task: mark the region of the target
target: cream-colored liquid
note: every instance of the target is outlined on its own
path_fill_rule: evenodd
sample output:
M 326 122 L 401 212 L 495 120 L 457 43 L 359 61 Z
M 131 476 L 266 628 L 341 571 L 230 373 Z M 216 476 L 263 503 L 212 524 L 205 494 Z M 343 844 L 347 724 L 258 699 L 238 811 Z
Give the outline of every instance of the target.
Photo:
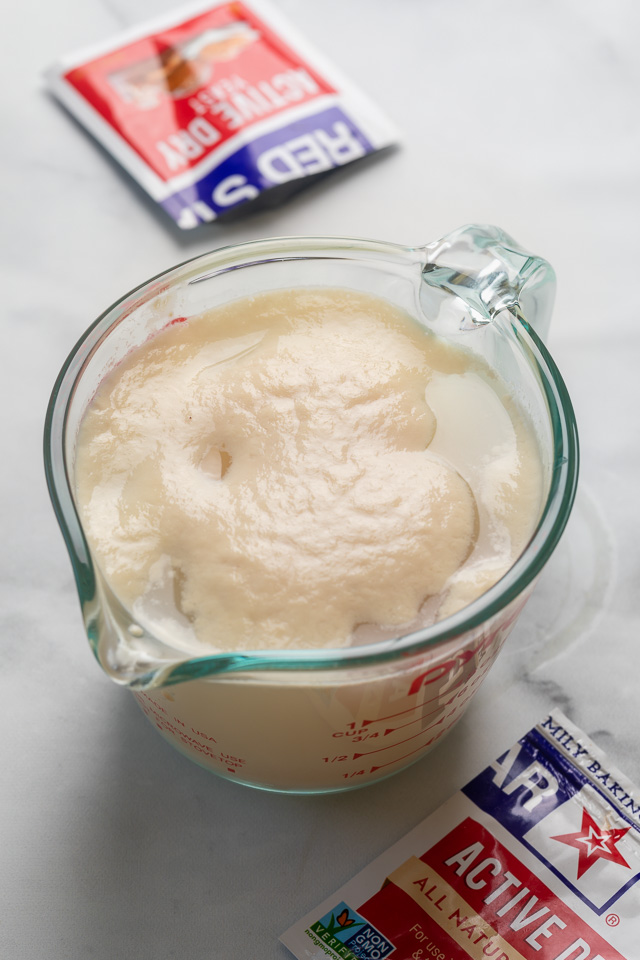
M 189 649 L 319 648 L 348 645 L 403 632 L 456 611 L 493 585 L 513 563 L 531 535 L 540 510 L 542 483 L 539 453 L 529 426 L 489 369 L 466 353 L 425 334 L 410 318 L 384 301 L 342 289 L 266 293 L 167 327 L 120 364 L 102 384 L 81 425 L 77 448 L 76 493 L 83 526 L 106 579 L 123 602 L 152 630 Z

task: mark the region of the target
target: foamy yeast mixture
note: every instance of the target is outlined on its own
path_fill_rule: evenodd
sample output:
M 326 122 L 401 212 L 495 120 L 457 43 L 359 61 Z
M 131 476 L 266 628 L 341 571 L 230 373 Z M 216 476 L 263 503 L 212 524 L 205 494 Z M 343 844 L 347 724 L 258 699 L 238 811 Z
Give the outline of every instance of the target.
M 349 645 L 447 616 L 478 596 L 502 576 L 527 543 L 539 514 L 542 482 L 538 450 L 529 426 L 489 369 L 463 351 L 427 335 L 408 316 L 381 299 L 339 289 L 312 289 L 270 293 L 242 300 L 166 328 L 124 360 L 102 383 L 80 428 L 76 469 L 77 499 L 85 531 L 107 581 L 134 614 L 181 645 L 219 649 L 312 648 Z

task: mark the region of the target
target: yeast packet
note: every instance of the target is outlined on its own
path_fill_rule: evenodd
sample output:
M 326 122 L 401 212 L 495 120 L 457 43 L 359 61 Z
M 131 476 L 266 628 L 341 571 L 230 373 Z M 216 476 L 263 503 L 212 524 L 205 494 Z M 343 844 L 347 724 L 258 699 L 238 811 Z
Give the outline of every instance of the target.
M 554 711 L 423 822 L 289 930 L 280 939 L 301 960 L 377 960 L 388 957 L 401 960 L 639 960 L 640 949 L 640 791 L 610 764 L 603 752 L 563 715 Z
M 378 108 L 307 42 L 267 0 L 209 0 L 154 20 L 113 39 L 63 59 L 45 74 L 49 87 L 60 100 L 182 228 L 189 229 L 262 197 L 267 192 L 279 198 L 316 178 L 394 143 L 397 133 Z

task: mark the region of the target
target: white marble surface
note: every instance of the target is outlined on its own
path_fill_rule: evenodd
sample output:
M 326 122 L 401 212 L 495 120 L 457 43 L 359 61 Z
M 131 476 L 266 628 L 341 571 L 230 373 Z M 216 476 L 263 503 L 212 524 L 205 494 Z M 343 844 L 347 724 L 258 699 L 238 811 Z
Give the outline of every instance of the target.
M 538 3 L 461 0 L 277 0 L 279 6 L 384 107 L 405 134 L 401 151 L 312 188 L 287 206 L 226 226 L 181 235 L 141 195 L 73 121 L 42 91 L 38 73 L 55 58 L 170 7 L 170 0 L 28 0 L 5 11 L 5 83 L 2 96 L 3 281 L 1 566 L 2 720 L 0 955 L 8 960 L 193 960 L 287 956 L 277 935 L 422 818 L 554 705 L 590 733 L 633 780 L 640 781 L 639 514 L 640 307 L 635 292 L 640 260 L 640 149 L 638 120 L 640 8 L 633 0 L 542 0 Z M 103 677 L 85 642 L 69 563 L 46 493 L 41 464 L 41 430 L 48 394 L 68 350 L 91 320 L 129 287 L 171 265 L 215 246 L 259 236 L 302 233 L 339 234 L 423 243 L 469 221 L 497 223 L 554 264 L 560 284 L 550 344 L 573 396 L 581 433 L 583 464 L 577 507 L 565 537 L 493 672 L 460 726 L 430 758 L 378 786 L 340 796 L 301 798 L 262 794 L 214 778 L 172 751 L 154 732 L 128 694 Z

